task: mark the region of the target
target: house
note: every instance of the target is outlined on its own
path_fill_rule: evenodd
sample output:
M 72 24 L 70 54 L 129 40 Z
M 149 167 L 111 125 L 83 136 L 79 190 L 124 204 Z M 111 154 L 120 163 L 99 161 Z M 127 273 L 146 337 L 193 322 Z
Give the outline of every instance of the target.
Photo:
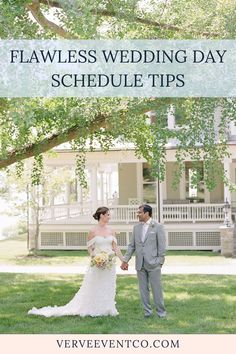
M 55 195 L 51 195 L 47 202 L 42 203 L 38 220 L 38 228 L 39 232 L 38 243 L 38 249 L 85 249 L 88 231 L 95 222 L 92 217 L 97 207 L 104 205 L 109 207 L 111 212 L 111 224 L 117 233 L 118 243 L 121 248 L 125 249 L 130 239 L 133 226 L 137 221 L 137 207 L 144 202 L 152 205 L 155 219 L 164 224 L 167 240 L 167 249 L 174 250 L 219 250 L 221 245 L 219 227 L 225 222 L 226 216 L 230 220 L 235 211 L 236 203 L 236 192 L 230 191 L 228 186 L 219 181 L 217 186 L 211 193 L 206 189 L 203 181 L 198 189 L 192 187 L 193 162 L 189 159 L 185 161 L 185 171 L 176 190 L 173 186 L 173 171 L 175 167 L 175 158 L 176 142 L 172 141 L 166 147 L 167 156 L 165 181 L 161 182 L 151 177 L 149 164 L 143 159 L 136 156 L 132 146 L 117 146 L 106 153 L 101 151 L 87 152 L 86 159 L 86 172 L 88 183 L 88 188 L 84 189 L 77 183 L 76 178 L 66 179 L 61 185 L 61 191 Z M 45 163 L 49 170 L 54 171 L 61 168 L 74 173 L 76 152 L 59 147 L 54 155 L 45 157 Z M 232 182 L 235 182 L 236 164 L 236 127 L 231 123 L 228 141 L 231 158 L 226 158 L 223 162 L 225 171 Z M 34 247 L 34 237 L 36 223 L 33 212 L 30 227 L 31 231 L 30 248 Z M 169 117 L 168 123 L 172 129 L 174 125 L 173 117 Z M 199 171 L 203 176 L 203 161 L 199 165 Z M 225 210 L 225 200 L 232 208 Z

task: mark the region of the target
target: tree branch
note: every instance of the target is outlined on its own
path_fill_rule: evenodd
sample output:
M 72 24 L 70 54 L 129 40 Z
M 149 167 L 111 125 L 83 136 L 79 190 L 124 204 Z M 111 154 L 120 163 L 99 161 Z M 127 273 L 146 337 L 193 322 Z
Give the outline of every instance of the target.
M 31 13 L 34 18 L 38 24 L 44 28 L 44 29 L 49 30 L 54 33 L 61 37 L 68 39 L 78 39 L 78 37 L 74 36 L 70 33 L 65 30 L 64 29 L 53 22 L 47 19 L 43 14 L 40 9 L 40 1 L 38 0 L 32 0 L 32 4 L 28 4 L 26 7 Z M 44 2 L 47 3 L 47 2 L 48 1 Z
M 11 151 L 5 159 L 0 159 L 0 169 L 5 168 L 15 163 L 31 157 L 36 156 L 40 154 L 48 151 L 57 146 L 61 144 L 72 140 L 84 135 L 84 127 L 80 125 L 69 128 L 67 131 L 61 133 L 53 134 L 52 136 L 34 144 L 31 144 L 21 149 Z M 103 127 L 106 127 L 106 120 L 104 116 L 99 117 L 88 126 L 89 133 L 92 133 Z
M 47 0 L 39 0 L 40 3 L 47 5 L 51 7 L 62 8 L 61 4 L 57 1 Z
M 175 25 L 168 24 L 155 21 L 147 18 L 135 17 L 131 20 L 134 22 L 140 23 L 149 26 L 177 32 L 186 32 L 188 31 L 187 30 Z M 98 15 L 106 17 L 114 17 L 120 19 L 128 19 L 125 15 L 112 11 L 96 9 L 91 11 L 94 15 Z M 217 37 L 221 34 L 218 32 L 207 32 L 209 31 L 202 32 L 192 29 L 191 28 L 188 32 L 193 34 L 213 37 Z M 40 3 L 51 6 L 51 7 L 55 7 L 63 9 L 63 6 L 57 1 L 43 0 L 39 0 Z
M 157 28 L 160 28 L 172 31 L 179 32 L 186 32 L 186 29 L 184 29 L 180 27 L 174 25 L 158 22 L 148 19 L 137 17 L 133 18 L 133 22 L 141 23 L 142 24 Z M 100 14 L 101 16 L 116 17 L 120 19 L 127 19 L 126 15 L 119 14 L 112 11 L 102 10 L 96 10 L 92 12 L 95 14 Z M 190 29 L 189 33 L 207 36 L 215 37 L 219 36 L 220 33 L 216 32 L 201 32 L 191 29 Z

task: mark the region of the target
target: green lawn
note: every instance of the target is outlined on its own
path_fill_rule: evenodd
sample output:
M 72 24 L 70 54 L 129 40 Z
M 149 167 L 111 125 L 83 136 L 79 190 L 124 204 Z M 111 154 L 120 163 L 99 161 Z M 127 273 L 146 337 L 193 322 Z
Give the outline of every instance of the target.
M 69 316 L 57 318 L 46 318 L 39 316 L 27 316 L 27 311 L 34 306 L 39 307 L 47 305 L 62 305 L 68 302 L 79 288 L 82 280 L 82 276 L 72 275 L 58 275 L 52 274 L 48 275 L 26 274 L 0 274 L 1 287 L 0 292 L 1 301 L 0 308 L 0 333 L 37 333 L 41 334 L 50 333 L 75 333 L 79 334 L 92 333 L 147 333 L 152 334 L 156 333 L 165 334 L 185 333 L 204 334 L 236 333 L 236 284 L 234 276 L 198 275 L 164 275 L 163 279 L 166 305 L 168 313 L 167 319 L 160 319 L 155 316 L 144 320 L 138 292 L 136 276 L 117 276 L 117 307 L 120 314 L 116 317 L 81 318 L 77 316 Z
M 82 280 L 82 275 L 30 274 L 14 274 L 0 273 L 0 333 L 37 333 L 41 334 L 48 333 L 112 333 L 116 334 L 123 333 L 147 333 L 151 334 L 158 333 L 165 334 L 184 333 L 202 333 L 206 334 L 217 333 L 236 333 L 236 285 L 235 276 L 209 275 L 164 275 L 163 279 L 166 305 L 168 313 L 167 319 L 161 320 L 155 316 L 144 320 L 138 292 L 136 276 L 124 275 L 117 276 L 117 307 L 120 313 L 118 317 L 83 318 L 72 316 L 57 318 L 47 318 L 27 315 L 27 311 L 34 306 L 39 307 L 47 305 L 62 305 L 68 302 L 79 288 Z M 22 236 L 0 242 L 0 264 L 37 265 L 86 265 L 89 261 L 87 251 L 39 251 L 36 257 L 29 255 L 26 245 L 26 237 Z M 221 265 L 230 264 L 233 260 L 222 257 L 219 253 L 200 251 L 167 251 L 166 264 L 171 265 L 207 265 L 214 264 Z M 134 256 L 130 264 L 134 265 Z
M 38 251 L 36 256 L 32 255 L 27 249 L 26 235 L 23 235 L 0 241 L 0 264 L 25 265 L 69 265 L 84 264 L 88 255 L 87 251 L 65 251 L 61 250 L 45 251 Z

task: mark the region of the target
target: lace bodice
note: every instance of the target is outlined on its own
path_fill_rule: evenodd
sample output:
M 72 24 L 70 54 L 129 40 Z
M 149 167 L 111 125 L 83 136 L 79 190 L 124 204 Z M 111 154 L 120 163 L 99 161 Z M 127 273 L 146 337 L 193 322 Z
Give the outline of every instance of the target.
M 90 247 L 92 247 L 95 253 L 99 252 L 100 251 L 112 252 L 112 244 L 113 242 L 117 243 L 117 241 L 115 237 L 111 235 L 106 237 L 97 235 L 98 236 L 95 236 L 90 240 L 87 242 L 87 246 Z

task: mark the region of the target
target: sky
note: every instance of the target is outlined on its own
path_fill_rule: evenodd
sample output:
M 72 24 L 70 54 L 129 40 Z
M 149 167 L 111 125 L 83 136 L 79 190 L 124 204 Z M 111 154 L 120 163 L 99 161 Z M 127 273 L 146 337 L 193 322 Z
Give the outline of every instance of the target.
M 0 199 L 0 240 L 5 238 L 6 234 L 10 236 L 16 225 L 19 218 L 20 217 L 14 216 L 9 216 L 5 213 L 7 205 L 6 206 L 6 201 L 1 198 Z

